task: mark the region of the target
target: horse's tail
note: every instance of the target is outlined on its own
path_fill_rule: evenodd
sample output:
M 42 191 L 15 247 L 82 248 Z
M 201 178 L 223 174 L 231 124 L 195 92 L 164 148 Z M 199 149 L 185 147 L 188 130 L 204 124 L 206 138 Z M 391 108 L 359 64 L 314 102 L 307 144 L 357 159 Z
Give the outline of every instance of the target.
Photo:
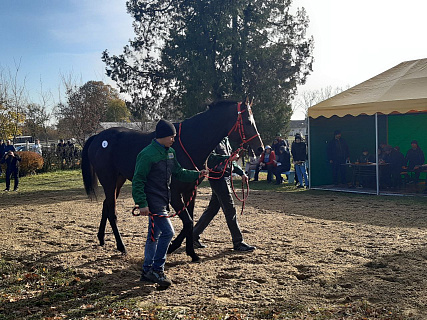
M 90 162 L 88 150 L 92 141 L 95 137 L 95 135 L 89 138 L 86 142 L 83 148 L 82 153 L 82 160 L 81 164 L 83 180 L 84 185 L 86 193 L 90 199 L 96 199 L 96 191 L 98 184 L 98 179 L 93 167 Z

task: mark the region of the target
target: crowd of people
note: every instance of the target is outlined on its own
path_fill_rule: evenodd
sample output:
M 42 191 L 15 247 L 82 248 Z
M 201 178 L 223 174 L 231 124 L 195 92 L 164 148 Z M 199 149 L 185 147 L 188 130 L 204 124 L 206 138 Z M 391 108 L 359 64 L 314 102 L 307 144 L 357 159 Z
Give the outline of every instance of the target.
M 307 156 L 307 144 L 298 132 L 294 137 L 294 140 L 289 149 L 289 143 L 278 134 L 271 145 L 266 146 L 259 157 L 252 155 L 250 156 L 245 169 L 247 175 L 251 178 L 251 172 L 254 172 L 254 181 L 258 181 L 260 171 L 267 171 L 267 183 L 273 183 L 273 175 L 275 178 L 275 184 L 279 185 L 283 183 L 284 180 L 282 174 L 285 173 L 286 175 L 290 174 L 291 168 L 291 162 L 293 163 L 295 172 L 295 183 L 298 188 L 308 188 L 309 184 L 306 165 L 308 157 Z
M 407 151 L 405 156 L 401 151 L 399 146 L 392 146 L 385 143 L 380 143 L 378 150 L 378 162 L 380 166 L 380 173 L 379 180 L 381 189 L 399 189 L 403 184 L 410 183 L 418 184 L 421 171 L 427 171 L 424 154 L 416 140 L 412 140 L 410 144 L 411 148 Z M 370 153 L 367 147 L 363 148 L 361 153 L 353 163 L 350 160 L 349 146 L 343 137 L 340 130 L 335 130 L 333 139 L 329 141 L 327 150 L 328 158 L 332 168 L 332 177 L 334 185 L 347 185 L 351 187 L 356 186 L 360 188 L 365 187 L 374 187 L 376 183 L 374 171 L 375 167 L 372 167 L 372 174 L 360 175 L 357 176 L 357 181 L 347 182 L 347 168 L 350 166 L 372 164 L 376 163 L 377 159 L 375 153 Z
M 60 139 L 59 143 L 56 146 L 56 150 L 55 150 L 58 160 L 60 161 L 61 169 L 67 168 L 74 167 L 75 161 L 75 160 L 79 158 L 78 151 L 78 150 L 75 146 L 73 139 L 69 140 L 66 143 L 64 139 Z

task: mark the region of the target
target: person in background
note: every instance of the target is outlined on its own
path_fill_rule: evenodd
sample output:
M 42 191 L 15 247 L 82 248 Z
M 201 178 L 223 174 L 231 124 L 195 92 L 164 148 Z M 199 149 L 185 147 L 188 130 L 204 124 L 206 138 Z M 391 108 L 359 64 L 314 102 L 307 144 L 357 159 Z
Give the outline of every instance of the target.
M 1 160 L 5 152 L 4 150 L 5 148 L 5 144 L 3 139 L 0 139 L 0 160 Z M 0 165 L 0 177 L 2 174 L 2 169 Z
M 399 187 L 401 182 L 401 173 L 405 164 L 405 157 L 398 146 L 394 147 L 390 146 L 386 146 L 384 149 L 385 155 L 384 159 L 384 163 L 387 163 L 386 170 L 383 171 L 385 178 L 384 183 L 385 181 L 385 186 L 394 189 Z
M 248 179 L 249 181 L 252 177 L 252 170 L 254 173 L 259 162 L 260 156 L 256 156 L 254 152 L 251 149 L 248 162 L 246 162 L 245 169 L 245 173 L 248 177 Z M 257 148 L 259 149 L 259 153 L 262 153 L 262 147 Z
M 218 213 L 220 208 L 223 210 L 228 228 L 230 232 L 234 251 L 249 252 L 255 250 L 255 247 L 247 244 L 243 241 L 243 236 L 238 223 L 236 209 L 234 203 L 230 177 L 232 173 L 236 173 L 242 177 L 243 182 L 246 182 L 247 177 L 240 167 L 236 162 L 238 155 L 232 157 L 232 149 L 226 136 L 219 144 L 210 155 L 208 159 L 208 167 L 215 170 L 209 173 L 209 182 L 212 192 L 211 198 L 209 204 L 196 224 L 193 229 L 194 243 L 194 248 L 203 248 L 207 246 L 200 242 L 200 236 L 213 219 Z M 227 160 L 229 165 L 225 167 Z
M 276 165 L 275 173 L 276 179 L 276 185 L 278 185 L 282 183 L 283 182 L 282 173 L 285 172 L 289 171 L 291 167 L 290 158 L 290 153 L 285 146 L 281 146 L 278 153 L 275 161 Z
M 3 139 L 0 139 L 0 157 L 1 157 L 3 156 L 5 152 L 4 151 L 6 145 L 5 144 Z
M 37 139 L 36 138 L 35 143 L 32 147 L 32 151 L 37 153 L 42 156 L 42 144 L 41 146 L 40 141 L 41 140 Z
M 423 152 L 419 146 L 417 141 L 413 140 L 412 142 L 411 140 L 411 149 L 408 150 L 407 153 L 405 157 L 405 164 L 407 167 L 409 171 L 414 171 L 413 183 L 417 183 L 418 182 L 420 173 L 419 169 L 421 165 L 423 165 L 425 161 L 424 153 Z
M 369 153 L 368 148 L 367 149 L 366 147 L 362 149 L 362 151 L 361 155 L 357 158 L 356 163 L 357 164 L 366 164 L 373 163 L 376 161 L 375 156 Z M 362 175 L 361 176 L 359 172 L 357 175 L 358 179 L 357 183 L 358 181 L 357 187 L 359 188 L 368 187 L 372 187 L 374 183 L 374 179 L 370 176 Z
M 167 216 L 169 211 L 170 185 L 172 176 L 183 182 L 191 182 L 195 181 L 202 175 L 206 175 L 208 170 L 197 171 L 183 169 L 176 158 L 175 150 L 171 147 L 174 142 L 176 131 L 175 127 L 171 122 L 161 119 L 156 126 L 156 138 L 138 154 L 134 174 L 132 181 L 132 195 L 136 205 L 139 209 L 141 215 L 146 216 L 153 213 L 153 226 L 149 218 L 148 233 L 145 246 L 144 259 L 140 281 L 151 282 L 156 283 L 163 287 L 169 287 L 172 282 L 168 279 L 164 273 L 164 268 L 166 260 L 167 250 L 174 234 L 174 230 L 169 218 Z
M 66 160 L 66 145 L 63 139 L 60 139 L 60 140 L 56 147 L 56 153 L 57 157 L 61 164 L 61 169 L 64 169 Z
M 267 182 L 270 183 L 272 182 L 273 173 L 275 169 L 275 159 L 276 161 L 275 153 L 269 145 L 267 145 L 264 150 L 264 151 L 261 155 L 260 159 L 255 171 L 254 181 L 258 181 L 259 175 L 259 171 L 262 170 L 266 170 L 268 171 L 267 176 Z
M 4 153 L 7 153 L 9 151 L 15 152 L 16 151 L 14 146 L 13 145 L 11 140 L 7 140 L 6 143 L 6 144 L 4 148 Z
M 341 136 L 341 130 L 334 130 L 334 137 L 328 144 L 328 148 L 327 152 L 329 161 L 332 166 L 333 180 L 334 185 L 338 185 L 339 179 L 340 177 L 342 185 L 347 183 L 346 176 L 346 168 L 343 164 L 350 160 L 349 155 L 349 149 L 347 144 L 345 140 Z
M 368 150 L 368 148 L 363 148 L 362 154 L 361 154 L 357 160 L 358 163 L 374 163 L 375 161 L 375 156 L 370 154 Z
M 276 155 L 279 153 L 280 149 L 281 146 L 285 146 L 289 152 L 289 148 L 287 143 L 286 140 L 282 139 L 281 133 L 277 133 L 275 138 L 271 146 L 273 151 L 274 151 Z
M 18 191 L 19 179 L 19 162 L 21 161 L 21 157 L 13 151 L 12 150 L 8 150 L 6 154 L 4 154 L 0 161 L 0 163 L 6 163 L 6 187 L 3 191 L 9 191 L 10 189 L 10 178 L 13 173 L 14 177 L 14 191 Z
M 390 187 L 394 189 L 400 187 L 401 181 L 401 173 L 405 164 L 405 159 L 404 154 L 400 152 L 400 148 L 397 146 L 393 147 L 395 148 L 391 148 L 388 160 L 390 168 Z
M 306 171 L 305 162 L 307 159 L 307 148 L 305 143 L 302 139 L 301 134 L 297 133 L 291 147 L 291 154 L 292 154 L 295 171 L 298 178 L 299 184 L 296 188 L 303 188 L 304 186 L 308 188 L 308 184 L 309 184 L 307 175 Z

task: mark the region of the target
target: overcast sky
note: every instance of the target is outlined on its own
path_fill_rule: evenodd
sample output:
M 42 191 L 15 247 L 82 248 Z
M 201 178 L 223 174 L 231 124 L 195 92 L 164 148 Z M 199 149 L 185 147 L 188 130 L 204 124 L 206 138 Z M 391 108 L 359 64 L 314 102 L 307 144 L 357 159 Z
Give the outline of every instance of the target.
M 408 0 L 404 1 L 390 0 L 319 0 L 294 0 L 293 7 L 305 7 L 310 20 L 309 34 L 314 36 L 315 43 L 313 72 L 309 77 L 305 86 L 299 88 L 300 91 L 309 90 L 317 90 L 328 86 L 344 88 L 358 84 L 383 72 L 404 61 L 427 58 L 427 43 L 425 39 L 425 15 L 427 11 L 427 1 L 419 0 Z M 295 114 L 293 118 L 303 119 L 303 114 Z
M 33 100 L 37 100 L 41 81 L 44 90 L 51 90 L 57 99 L 58 86 L 61 82 L 61 74 L 80 77 L 83 83 L 90 80 L 110 81 L 104 74 L 105 65 L 101 60 L 102 51 L 107 49 L 113 54 L 120 54 L 124 45 L 133 37 L 132 18 L 126 13 L 125 0 L 1 0 L 0 11 L 0 69 L 14 71 L 16 65 L 20 65 L 19 80 L 24 80 Z M 300 91 L 321 89 L 330 86 L 334 88 L 352 86 L 364 81 L 402 62 L 427 57 L 427 41 L 425 41 L 425 15 L 427 11 L 427 1 L 419 0 L 398 1 L 394 0 L 294 0 L 293 8 L 304 6 L 310 19 L 309 35 L 313 35 L 315 43 L 313 72 L 309 77 L 305 86 L 299 88 Z M 297 112 L 292 119 L 302 119 L 303 115 Z

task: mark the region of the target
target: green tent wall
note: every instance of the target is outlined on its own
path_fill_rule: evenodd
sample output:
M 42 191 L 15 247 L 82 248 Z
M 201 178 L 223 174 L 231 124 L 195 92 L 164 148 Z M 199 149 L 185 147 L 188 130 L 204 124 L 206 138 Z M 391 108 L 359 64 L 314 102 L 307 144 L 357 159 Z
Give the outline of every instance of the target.
M 363 147 L 367 147 L 370 153 L 375 155 L 376 146 L 375 127 L 375 116 L 362 115 L 354 117 L 355 116 L 349 116 L 341 117 L 334 116 L 330 118 L 321 117 L 314 119 L 310 118 L 309 123 L 310 165 L 311 187 L 318 187 L 332 184 L 332 169 L 327 158 L 327 149 L 328 143 L 333 137 L 333 132 L 338 129 L 342 131 L 342 137 L 349 144 L 350 159 L 353 163 L 362 152 Z M 417 113 L 415 114 L 406 114 L 378 115 L 378 142 L 388 144 L 394 147 L 399 146 L 401 152 L 405 155 L 407 151 L 411 148 L 411 140 L 417 140 L 421 149 L 422 149 L 427 157 L 427 113 Z

